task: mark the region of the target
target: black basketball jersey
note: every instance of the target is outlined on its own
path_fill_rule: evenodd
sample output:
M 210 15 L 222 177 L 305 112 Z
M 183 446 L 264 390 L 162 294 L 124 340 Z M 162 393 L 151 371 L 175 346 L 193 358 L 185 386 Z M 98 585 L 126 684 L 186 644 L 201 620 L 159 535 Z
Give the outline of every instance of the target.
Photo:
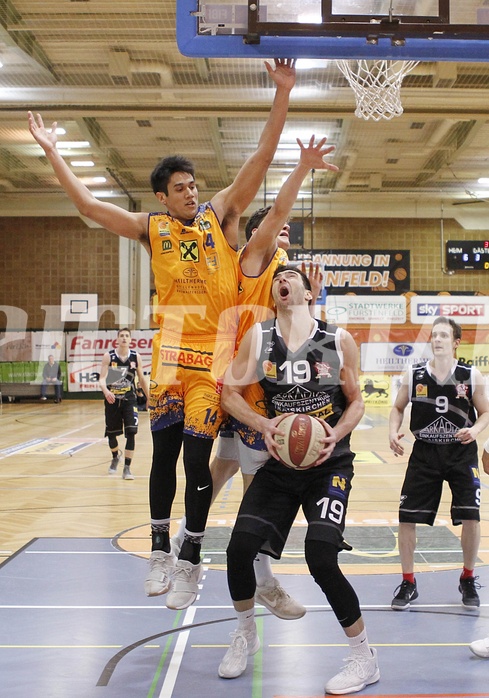
M 346 400 L 341 388 L 340 379 L 340 372 L 343 366 L 343 357 L 340 344 L 340 329 L 323 321 L 315 321 L 313 329 L 307 341 L 295 352 L 290 351 L 285 344 L 276 318 L 256 325 L 258 341 L 257 350 L 257 375 L 265 394 L 268 416 L 272 417 L 288 412 L 309 414 L 323 419 L 333 426 L 337 423 L 346 407 Z
M 457 363 L 444 383 L 440 383 L 432 373 L 429 362 L 409 367 L 409 391 L 412 404 L 410 428 L 415 438 L 425 442 L 438 444 L 459 443 L 454 435 L 459 429 L 472 426 L 476 420 L 477 416 L 472 402 L 473 388 L 471 367 Z
M 137 353 L 131 349 L 126 360 L 122 361 L 115 350 L 109 350 L 109 368 L 106 380 L 106 384 L 111 392 L 118 397 L 128 397 L 131 392 L 135 395 L 135 379 L 138 363 Z

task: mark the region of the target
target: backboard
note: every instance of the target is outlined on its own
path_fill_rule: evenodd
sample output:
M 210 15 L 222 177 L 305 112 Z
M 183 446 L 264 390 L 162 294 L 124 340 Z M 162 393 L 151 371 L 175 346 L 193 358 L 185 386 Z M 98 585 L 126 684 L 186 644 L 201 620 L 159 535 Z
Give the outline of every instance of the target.
M 193 57 L 292 57 L 336 59 L 372 59 L 439 61 L 489 61 L 489 4 L 484 0 L 300 0 L 212 0 L 177 0 L 177 43 L 182 54 Z

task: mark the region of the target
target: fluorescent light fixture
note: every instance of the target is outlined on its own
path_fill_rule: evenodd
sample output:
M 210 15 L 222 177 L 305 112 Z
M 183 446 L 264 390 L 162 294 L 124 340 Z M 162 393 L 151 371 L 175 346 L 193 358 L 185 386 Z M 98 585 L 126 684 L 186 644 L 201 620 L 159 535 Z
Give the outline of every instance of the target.
M 320 60 L 316 59 L 311 59 L 301 58 L 296 60 L 295 66 L 297 70 L 303 70 L 316 68 L 320 68 L 324 67 L 324 62 Z
M 103 176 L 96 176 L 92 178 L 92 182 L 95 183 L 103 183 L 107 182 L 107 178 Z
M 86 148 L 91 146 L 89 145 L 91 145 L 89 141 L 64 141 L 60 143 L 60 147 L 64 149 L 69 149 Z
M 484 185 L 489 185 L 489 178 L 487 177 L 482 177 L 478 179 L 478 183 Z
M 0 59 L 0 68 L 2 68 L 4 64 L 3 63 Z
M 96 166 L 94 162 L 90 160 L 83 161 L 79 160 L 81 161 L 71 161 L 71 166 L 76 167 L 91 167 Z

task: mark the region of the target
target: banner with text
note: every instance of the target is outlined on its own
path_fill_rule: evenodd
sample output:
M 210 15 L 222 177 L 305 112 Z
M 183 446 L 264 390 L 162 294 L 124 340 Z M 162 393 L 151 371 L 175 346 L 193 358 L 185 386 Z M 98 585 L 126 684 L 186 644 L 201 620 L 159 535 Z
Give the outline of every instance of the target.
M 327 250 L 323 249 L 305 250 L 294 249 L 287 251 L 290 261 L 319 263 L 323 270 L 324 284 L 327 294 L 339 294 L 354 293 L 358 294 L 373 293 L 400 294 L 410 290 L 410 250 Z
M 68 388 L 69 392 L 90 392 L 99 390 L 99 384 L 100 368 L 101 364 L 99 360 L 94 361 L 87 358 L 85 360 L 73 361 L 68 363 Z M 149 378 L 151 367 L 151 357 L 143 357 L 141 354 L 143 373 Z
M 326 295 L 326 311 L 328 319 L 337 324 L 401 324 L 406 322 L 406 298 L 402 296 L 389 296 L 389 298 L 377 298 L 372 296 L 354 295 L 343 296 L 333 295 Z
M 393 373 L 402 372 L 412 365 L 433 357 L 430 344 L 421 342 L 405 343 L 372 342 L 370 343 L 362 343 L 360 349 L 360 367 L 362 372 L 372 372 Z
M 66 336 L 66 361 L 95 360 L 100 362 L 104 354 L 112 349 L 116 349 L 117 345 L 117 336 L 116 331 L 82 331 L 75 332 L 68 332 Z M 131 333 L 131 343 L 130 348 L 138 352 L 143 357 L 151 357 L 153 337 L 155 333 L 154 330 L 133 330 Z
M 460 295 L 426 296 L 419 295 L 411 297 L 410 301 L 411 317 L 412 324 L 431 324 L 436 318 L 441 316 L 452 319 L 459 324 L 470 324 L 472 325 L 489 323 L 489 297 L 483 296 L 464 296 Z

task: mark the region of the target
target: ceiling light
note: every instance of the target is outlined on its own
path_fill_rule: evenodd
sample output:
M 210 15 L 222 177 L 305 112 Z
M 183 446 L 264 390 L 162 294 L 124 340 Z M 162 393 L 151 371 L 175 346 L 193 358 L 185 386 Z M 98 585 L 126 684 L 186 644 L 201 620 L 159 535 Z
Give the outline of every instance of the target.
M 0 68 L 2 68 L 4 64 L 3 64 L 1 60 L 0 61 Z
M 71 161 L 71 166 L 76 167 L 92 167 L 96 164 L 94 162 L 90 160 L 85 160 L 87 161 Z
M 489 178 L 487 177 L 482 177 L 477 180 L 479 184 L 485 185 L 489 185 Z
M 296 60 L 295 66 L 297 70 L 303 70 L 307 69 L 320 68 L 324 67 L 324 61 L 316 59 L 311 59 L 301 58 Z
M 85 148 L 90 147 L 90 142 L 88 141 L 64 141 L 60 143 L 60 145 L 63 149 L 68 149 Z
M 107 182 L 107 178 L 103 176 L 96 176 L 92 178 L 93 183 L 103 183 Z

